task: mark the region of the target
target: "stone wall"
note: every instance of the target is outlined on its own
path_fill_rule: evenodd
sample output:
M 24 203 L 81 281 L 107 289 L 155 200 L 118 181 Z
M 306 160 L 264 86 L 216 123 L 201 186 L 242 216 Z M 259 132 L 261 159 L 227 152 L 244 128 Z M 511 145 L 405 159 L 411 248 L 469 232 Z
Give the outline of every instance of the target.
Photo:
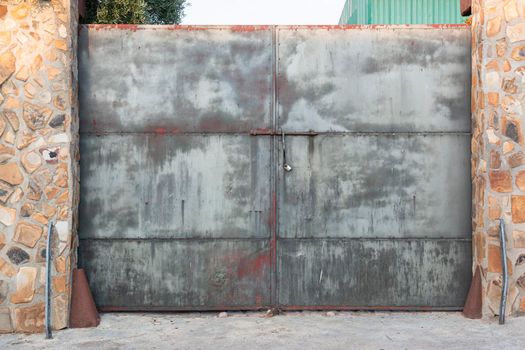
M 525 146 L 523 132 L 525 110 L 525 0 L 474 0 L 472 4 L 473 19 L 472 24 L 472 57 L 473 75 L 472 98 L 473 122 L 472 155 L 473 196 L 474 267 L 481 266 L 483 285 L 483 313 L 486 318 L 498 314 L 502 289 L 502 265 L 499 238 L 499 217 L 505 220 L 507 231 L 508 259 L 507 263 L 510 275 L 510 286 L 507 305 L 507 314 L 525 313 Z
M 53 247 L 54 262 L 52 270 L 53 301 L 52 321 L 55 329 L 65 328 L 68 322 L 71 266 L 74 266 L 73 242 L 78 196 L 78 130 L 76 72 L 76 46 L 77 20 L 76 1 L 64 0 L 0 0 L 0 332 L 37 332 L 43 330 L 45 271 L 45 247 L 48 221 L 54 221 L 56 225 Z

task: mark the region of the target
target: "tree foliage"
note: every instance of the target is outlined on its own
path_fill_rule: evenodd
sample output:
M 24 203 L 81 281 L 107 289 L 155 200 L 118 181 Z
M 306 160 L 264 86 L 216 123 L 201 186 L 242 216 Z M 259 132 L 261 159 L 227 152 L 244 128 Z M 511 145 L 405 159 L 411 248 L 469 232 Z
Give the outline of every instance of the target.
M 146 4 L 144 0 L 105 0 L 107 1 L 102 1 L 97 10 L 96 19 L 96 23 L 119 24 L 143 24 L 146 20 Z
M 187 0 L 87 0 L 86 9 L 86 23 L 123 24 L 179 24 L 184 16 L 184 10 L 187 5 Z
M 187 5 L 187 0 L 146 0 L 146 11 L 147 19 L 148 23 L 155 24 L 179 24 L 184 16 L 184 10 Z

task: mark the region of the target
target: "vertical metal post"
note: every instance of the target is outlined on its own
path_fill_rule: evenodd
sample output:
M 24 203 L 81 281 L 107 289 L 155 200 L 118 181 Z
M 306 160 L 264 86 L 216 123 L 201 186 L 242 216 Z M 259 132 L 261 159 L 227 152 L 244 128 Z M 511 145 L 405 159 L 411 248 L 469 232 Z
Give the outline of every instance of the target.
M 506 243 L 505 224 L 503 219 L 500 219 L 500 234 L 501 256 L 502 260 L 503 280 L 503 285 L 501 299 L 500 307 L 499 324 L 503 325 L 505 322 L 506 302 L 508 287 L 508 275 L 507 262 Z
M 50 321 L 51 317 L 50 318 L 51 308 L 51 259 L 52 255 L 51 250 L 51 240 L 53 224 L 51 220 L 48 225 L 48 231 L 46 249 L 46 278 L 45 301 L 45 327 L 46 339 L 52 339 L 52 334 Z
M 271 233 L 270 242 L 271 270 L 270 299 L 271 309 L 277 310 L 278 306 L 278 299 L 277 283 L 278 279 L 277 272 L 277 244 L 278 210 L 277 208 L 279 199 L 278 194 L 279 192 L 277 188 L 279 182 L 278 179 L 279 173 L 278 140 L 275 132 L 278 122 L 278 83 L 277 79 L 278 69 L 278 57 L 277 28 L 272 25 L 272 54 L 271 58 L 272 62 L 272 77 L 271 114 L 272 112 L 271 123 L 272 132 L 271 141 L 271 151 L 270 160 L 272 167 L 270 174 L 271 198 L 271 216 L 270 229 Z

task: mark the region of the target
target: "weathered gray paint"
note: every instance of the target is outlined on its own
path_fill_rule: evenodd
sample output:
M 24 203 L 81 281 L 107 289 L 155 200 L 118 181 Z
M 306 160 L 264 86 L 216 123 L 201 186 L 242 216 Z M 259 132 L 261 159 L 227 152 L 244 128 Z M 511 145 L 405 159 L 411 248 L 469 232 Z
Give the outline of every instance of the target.
M 346 30 L 314 29 L 278 29 L 279 85 L 279 121 L 284 131 L 302 131 L 306 130 L 352 132 L 374 132 L 455 131 L 470 132 L 470 58 L 470 32 L 464 28 L 452 28 L 440 29 L 431 27 L 413 28 L 406 27 L 370 29 L 366 27 Z
M 82 217 L 81 238 L 269 238 L 270 196 L 270 138 L 259 138 L 246 135 L 210 135 L 188 134 L 173 136 L 163 136 L 152 134 L 111 134 L 101 137 L 86 133 L 81 139 L 82 161 L 82 204 L 79 211 Z
M 150 239 L 148 240 L 129 240 L 117 241 L 107 240 L 83 241 L 80 247 L 81 264 L 89 273 L 89 280 L 98 306 L 104 308 L 165 309 L 185 309 L 204 310 L 224 307 L 248 308 L 269 306 L 270 270 L 268 255 L 268 241 L 230 240 L 191 240 L 179 241 Z
M 82 179 L 81 185 L 80 262 L 87 268 L 97 304 L 103 308 L 167 309 L 253 308 L 270 305 L 270 255 L 269 250 L 271 208 L 270 173 L 271 139 L 249 136 L 249 130 L 272 128 L 272 31 L 267 27 L 244 33 L 219 27 L 202 30 L 172 30 L 167 27 L 127 30 L 83 27 L 80 34 L 81 125 Z
M 79 96 L 82 112 L 82 131 L 87 132 L 127 132 L 160 131 L 167 133 L 199 131 L 248 131 L 255 128 L 271 128 L 272 52 L 272 33 L 270 29 L 259 28 L 253 31 L 236 31 L 226 27 L 219 27 L 191 30 L 171 29 L 167 27 L 144 27 L 133 30 L 124 30 L 81 26 L 79 42 L 79 73 L 83 83 Z
M 469 32 L 467 27 L 440 28 L 424 27 L 132 27 L 91 26 L 81 28 L 80 51 L 81 151 L 80 262 L 87 270 L 98 305 L 115 309 L 245 309 L 279 305 L 284 308 L 309 307 L 414 307 L 457 308 L 462 305 L 470 278 L 470 253 L 469 86 Z M 284 174 L 280 130 L 297 134 L 286 136 L 287 160 L 294 170 Z M 312 131 L 318 136 L 296 135 Z
M 462 306 L 465 300 L 465 294 L 470 284 L 470 264 L 465 264 L 465 257 L 471 256 L 471 245 L 470 241 L 436 240 L 373 240 L 369 239 L 359 240 L 352 239 L 336 240 L 294 240 L 287 239 L 279 241 L 279 301 L 283 307 L 316 305 L 321 306 L 372 307 L 434 307 L 455 309 Z
M 470 65 L 469 32 L 462 28 L 397 28 L 336 30 L 308 28 L 278 28 L 278 125 L 285 132 L 313 131 L 324 134 L 316 136 L 286 136 L 286 162 L 294 169 L 290 172 L 280 171 L 278 262 L 278 299 L 281 307 L 396 307 L 461 308 L 470 282 L 471 249 L 470 180 Z
M 286 137 L 287 163 L 292 166 L 293 171 L 282 175 L 281 201 L 279 207 L 280 227 L 280 237 L 291 238 L 324 238 L 328 237 L 363 238 L 471 238 L 470 207 L 464 200 L 470 196 L 470 178 L 466 176 L 470 170 L 470 135 L 456 134 L 427 135 L 421 134 L 372 134 L 328 135 L 324 134 L 313 137 Z

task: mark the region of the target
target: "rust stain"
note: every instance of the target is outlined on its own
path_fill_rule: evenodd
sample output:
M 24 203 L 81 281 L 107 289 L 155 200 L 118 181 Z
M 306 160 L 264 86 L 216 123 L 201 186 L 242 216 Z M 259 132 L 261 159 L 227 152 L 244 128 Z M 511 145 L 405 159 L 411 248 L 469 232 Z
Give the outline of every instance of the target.
M 160 29 L 158 30 L 187 31 L 196 31 L 219 30 L 229 30 L 233 32 L 251 32 L 268 30 L 273 27 L 269 25 L 235 25 L 229 26 L 203 25 L 205 26 L 197 25 L 147 25 L 125 24 L 89 24 L 80 26 L 90 29 L 100 30 L 103 29 L 132 30 L 132 31 L 143 30 L 152 30 Z
M 168 133 L 167 129 L 160 127 L 154 129 L 154 133 L 157 135 L 164 135 Z
M 173 25 L 175 26 L 171 26 L 164 28 L 166 29 L 171 30 L 175 30 L 194 31 L 205 31 L 210 29 L 214 29 L 215 28 L 204 26 L 182 25 Z M 163 29 L 161 26 L 159 29 Z
M 305 310 L 312 311 L 340 310 L 347 311 L 416 311 L 421 312 L 444 311 L 460 311 L 464 308 L 460 307 L 439 307 L 417 306 L 362 306 L 332 305 L 307 306 L 303 305 L 287 305 L 285 306 L 280 306 L 283 310 L 290 311 L 301 311 Z
M 260 307 L 263 303 L 263 296 L 262 296 L 259 294 L 257 294 L 255 298 L 255 303 L 256 307 Z
M 207 118 L 203 118 L 199 125 L 200 129 L 204 131 L 211 131 L 222 130 L 224 127 L 223 121 L 218 117 L 211 117 Z
M 93 129 L 95 133 L 95 134 L 100 135 L 101 135 L 105 132 L 99 127 L 101 126 L 97 126 L 97 122 L 96 119 L 93 119 L 91 124 L 92 124 Z
M 100 30 L 105 29 L 114 29 L 125 30 L 136 31 L 139 29 L 139 25 L 133 24 L 90 24 L 86 26 L 90 29 Z
M 129 306 L 99 306 L 98 309 L 103 312 L 135 312 L 158 311 L 242 311 L 268 309 L 272 305 L 264 305 L 257 302 L 255 306 L 239 306 L 222 304 L 218 305 L 201 306 L 197 307 L 193 306 L 183 307 L 178 306 L 170 307 L 162 307 L 140 306 L 135 307 Z M 316 311 L 326 311 L 330 310 L 341 311 L 413 311 L 420 312 L 443 311 L 462 311 L 462 307 L 432 307 L 410 306 L 379 306 L 367 307 L 345 306 L 326 305 L 318 306 L 289 306 L 279 306 L 279 308 L 285 311 L 301 311 L 305 310 Z M 257 301 L 260 296 L 255 296 Z
M 235 25 L 230 27 L 231 32 L 249 32 L 262 31 L 267 30 L 271 28 L 271 26 L 267 25 Z
M 387 29 L 468 29 L 471 27 L 467 24 L 438 24 L 412 25 L 414 24 L 398 25 L 372 24 L 370 25 L 284 25 L 280 26 L 268 25 L 246 25 L 216 26 L 212 25 L 208 26 L 190 25 L 147 25 L 125 24 L 86 24 L 79 27 L 97 30 L 109 29 L 135 31 L 142 30 L 160 30 L 185 31 L 228 30 L 234 32 L 247 32 L 264 31 L 273 28 L 288 30 L 318 30 L 322 29 L 327 30 L 364 30 Z
M 254 129 L 250 130 L 250 134 L 253 136 L 258 135 L 274 135 L 275 133 L 275 131 L 271 129 L 267 128 L 256 128 L 258 129 Z
M 100 30 L 106 29 L 127 30 L 135 31 L 140 30 L 154 30 L 158 29 L 163 30 L 173 30 L 196 31 L 203 31 L 213 29 L 223 29 L 219 27 L 209 26 L 181 25 L 148 25 L 126 24 L 86 24 L 79 27 L 84 27 L 89 29 Z
M 158 136 L 162 136 L 170 134 L 175 135 L 180 133 L 184 131 L 179 128 L 179 127 L 172 128 L 160 126 L 159 127 L 149 128 L 144 132 L 151 133 L 152 133 Z
M 181 306 L 168 306 L 164 307 L 154 306 L 120 306 L 102 305 L 97 307 L 99 311 L 104 312 L 149 312 L 153 311 L 168 312 L 175 312 L 180 311 L 184 312 L 209 311 L 258 311 L 270 308 L 272 305 L 264 305 L 264 304 L 252 306 L 241 306 L 225 304 L 219 305 L 188 306 L 187 307 Z
M 453 29 L 462 28 L 466 29 L 470 28 L 470 25 L 466 24 L 431 24 L 430 26 L 431 28 L 440 29 Z
M 262 252 L 254 257 L 242 258 L 240 260 L 237 269 L 237 277 L 240 279 L 247 277 L 259 277 L 263 275 L 264 270 L 270 263 L 270 256 L 269 252 Z
M 340 30 L 344 31 L 361 30 L 366 30 L 389 29 L 395 30 L 396 29 L 466 29 L 471 28 L 466 24 L 440 24 L 418 25 L 408 24 L 404 25 L 378 24 L 371 24 L 369 25 L 299 25 L 277 26 L 277 29 L 294 30 L 318 30 L 322 29 L 327 30 Z

